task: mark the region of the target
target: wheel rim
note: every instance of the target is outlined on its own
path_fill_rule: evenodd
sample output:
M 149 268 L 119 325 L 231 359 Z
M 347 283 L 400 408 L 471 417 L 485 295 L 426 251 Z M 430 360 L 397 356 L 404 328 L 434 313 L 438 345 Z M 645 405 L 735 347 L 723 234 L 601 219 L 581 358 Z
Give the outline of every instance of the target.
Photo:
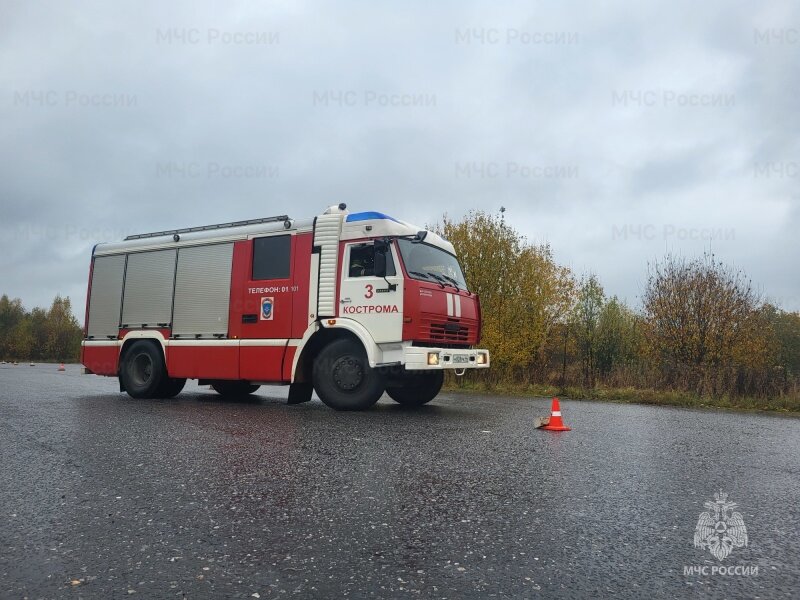
M 356 357 L 347 355 L 339 358 L 334 362 L 332 371 L 334 382 L 339 389 L 346 392 L 350 392 L 357 388 L 364 380 L 364 369 L 360 360 Z
M 134 358 L 131 364 L 131 375 L 134 382 L 137 386 L 144 386 L 149 382 L 153 374 L 153 365 L 151 357 L 145 353 L 141 353 Z

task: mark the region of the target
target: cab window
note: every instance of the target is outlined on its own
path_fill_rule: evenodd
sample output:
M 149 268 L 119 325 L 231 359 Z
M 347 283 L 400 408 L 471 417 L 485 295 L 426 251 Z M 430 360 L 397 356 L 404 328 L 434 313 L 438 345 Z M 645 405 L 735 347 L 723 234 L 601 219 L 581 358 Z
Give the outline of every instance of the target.
M 374 277 L 374 244 L 369 244 L 359 244 L 350 246 L 350 252 L 348 270 L 348 276 L 351 278 L 364 277 Z M 391 250 L 386 253 L 387 271 L 387 276 L 394 276 L 396 272 L 392 255 Z

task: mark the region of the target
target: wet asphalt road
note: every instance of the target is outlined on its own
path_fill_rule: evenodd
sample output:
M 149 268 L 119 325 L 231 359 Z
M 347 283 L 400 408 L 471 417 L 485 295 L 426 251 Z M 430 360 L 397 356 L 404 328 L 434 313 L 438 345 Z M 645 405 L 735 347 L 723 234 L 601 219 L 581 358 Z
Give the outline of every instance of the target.
M 423 410 L 409 413 L 386 399 L 366 413 L 336 413 L 317 401 L 297 406 L 284 405 L 285 388 L 263 388 L 252 401 L 228 402 L 193 384 L 174 401 L 136 401 L 118 393 L 115 380 L 79 375 L 77 365 L 60 374 L 53 365 L 0 367 L 0 598 L 146 598 L 403 597 L 447 598 L 628 596 L 685 597 L 693 593 L 728 598 L 797 597 L 800 587 L 800 418 L 567 401 L 561 406 L 571 433 L 534 431 L 533 417 L 547 414 L 549 401 L 444 394 Z M 722 562 L 693 545 L 694 529 L 704 504 L 721 488 L 739 505 L 750 541 Z M 710 574 L 717 565 L 758 567 L 757 575 Z M 707 567 L 709 575 L 684 575 L 685 566 Z

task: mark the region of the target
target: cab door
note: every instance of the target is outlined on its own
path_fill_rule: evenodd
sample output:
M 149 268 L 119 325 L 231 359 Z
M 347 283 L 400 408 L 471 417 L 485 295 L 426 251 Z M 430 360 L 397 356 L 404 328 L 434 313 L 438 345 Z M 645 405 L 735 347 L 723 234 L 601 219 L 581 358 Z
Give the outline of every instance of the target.
M 390 246 L 386 255 L 387 278 L 374 276 L 374 263 L 375 249 L 372 240 L 346 243 L 342 257 L 341 283 L 339 298 L 339 316 L 359 322 L 369 331 L 376 343 L 399 342 L 402 338 L 403 300 L 403 277 L 396 266 L 398 262 L 394 243 Z

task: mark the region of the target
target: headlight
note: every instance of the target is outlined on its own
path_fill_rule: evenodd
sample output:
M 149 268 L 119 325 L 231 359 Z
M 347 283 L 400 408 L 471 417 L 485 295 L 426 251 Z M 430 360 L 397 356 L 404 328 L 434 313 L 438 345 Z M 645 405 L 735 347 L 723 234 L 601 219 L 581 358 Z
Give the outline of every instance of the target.
M 439 363 L 439 353 L 433 352 L 429 352 L 427 356 L 427 364 L 433 366 L 440 364 Z
M 477 364 L 487 364 L 487 358 L 488 358 L 486 353 L 478 353 L 477 358 Z

